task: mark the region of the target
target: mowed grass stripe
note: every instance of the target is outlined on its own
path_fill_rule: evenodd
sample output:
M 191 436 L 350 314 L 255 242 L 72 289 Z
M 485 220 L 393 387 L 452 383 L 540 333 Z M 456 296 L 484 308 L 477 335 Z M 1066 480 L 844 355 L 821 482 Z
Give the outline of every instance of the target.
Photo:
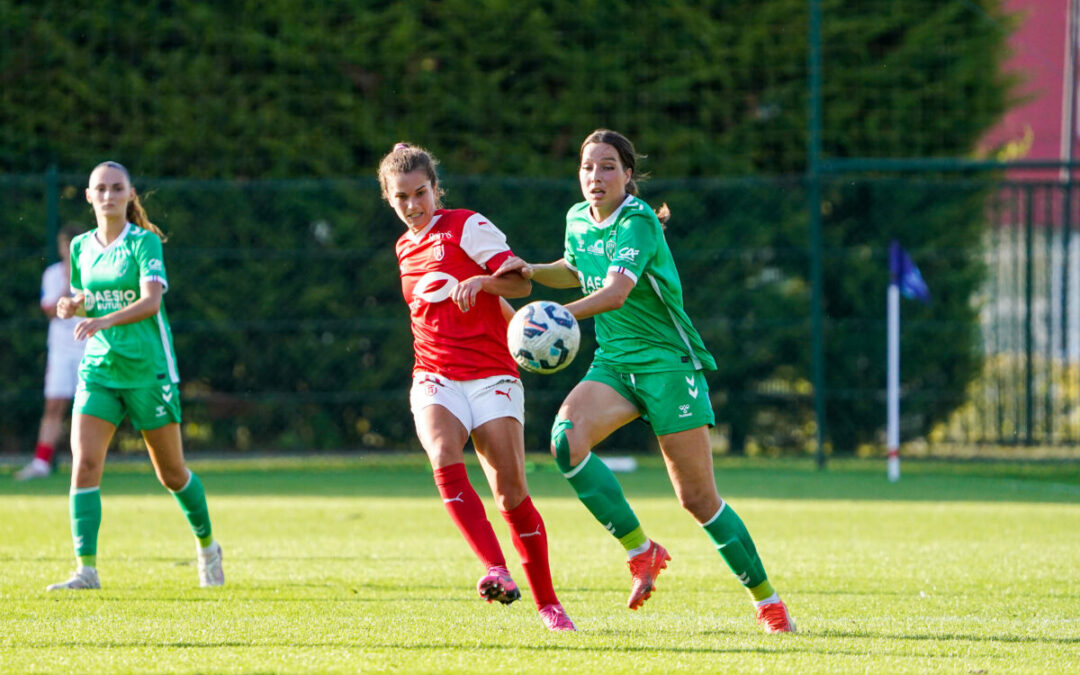
M 193 463 L 207 487 L 216 534 L 225 547 L 226 588 L 197 589 L 193 541 L 177 506 L 142 463 L 110 465 L 103 486 L 103 521 L 99 549 L 102 590 L 94 593 L 46 594 L 43 586 L 64 577 L 72 567 L 65 476 L 23 486 L 0 474 L 0 672 L 801 672 L 1071 672 L 1080 661 L 1080 575 L 1080 510 L 1069 465 L 1055 472 L 1037 465 L 910 465 L 899 485 L 885 483 L 880 465 L 839 462 L 823 473 L 800 461 L 718 461 L 718 482 L 751 529 L 771 577 L 789 604 L 802 632 L 793 636 L 766 636 L 754 623 L 749 601 L 697 525 L 679 508 L 659 462 L 646 460 L 638 472 L 619 476 L 647 532 L 665 544 L 675 558 L 652 599 L 637 613 L 624 608 L 630 580 L 619 545 L 595 523 L 544 457 L 535 457 L 529 483 L 548 527 L 556 589 L 581 631 L 569 636 L 544 630 L 526 589 L 523 600 L 508 608 L 481 602 L 472 587 L 482 570 L 444 513 L 421 457 Z M 527 585 L 503 522 L 487 498 L 488 512 L 518 583 Z M 486 496 L 479 469 L 472 466 L 474 482 Z

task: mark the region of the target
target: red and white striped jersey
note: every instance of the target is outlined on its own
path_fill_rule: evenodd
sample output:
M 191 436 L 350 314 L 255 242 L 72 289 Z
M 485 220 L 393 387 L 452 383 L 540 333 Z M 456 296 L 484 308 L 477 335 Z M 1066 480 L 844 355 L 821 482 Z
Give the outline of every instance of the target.
M 475 306 L 463 313 L 449 297 L 451 291 L 461 281 L 493 271 L 512 254 L 504 234 L 482 215 L 464 209 L 446 210 L 437 210 L 430 224 L 420 233 L 408 231 L 398 239 L 396 246 L 404 298 L 409 307 L 415 354 L 414 372 L 423 371 L 436 373 L 453 380 L 470 380 L 505 374 L 517 376 L 517 367 L 508 350 L 506 336 L 507 325 L 502 315 L 498 296 L 483 292 L 478 294 Z

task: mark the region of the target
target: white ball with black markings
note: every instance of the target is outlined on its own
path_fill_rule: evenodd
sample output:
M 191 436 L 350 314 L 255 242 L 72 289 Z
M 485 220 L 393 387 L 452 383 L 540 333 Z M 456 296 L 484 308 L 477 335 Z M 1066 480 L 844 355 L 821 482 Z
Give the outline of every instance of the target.
M 541 374 L 555 373 L 569 365 L 577 353 L 580 343 L 580 331 L 577 320 L 565 307 L 558 303 L 550 301 L 533 301 L 516 312 L 509 324 L 507 334 L 509 351 L 520 367 L 529 372 Z

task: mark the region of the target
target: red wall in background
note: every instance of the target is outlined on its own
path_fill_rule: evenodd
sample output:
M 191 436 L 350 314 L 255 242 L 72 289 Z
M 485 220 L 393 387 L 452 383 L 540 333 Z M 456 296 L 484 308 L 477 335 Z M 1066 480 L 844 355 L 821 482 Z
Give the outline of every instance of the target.
M 1021 24 L 1009 39 L 1012 54 L 1004 68 L 1021 76 L 1022 82 L 1016 92 L 1030 100 L 1008 112 L 998 126 L 991 130 L 980 144 L 983 154 L 996 159 L 1062 160 L 1066 154 L 1062 145 L 1063 100 L 1067 93 L 1065 75 L 1067 68 L 1070 0 L 1005 0 L 1007 11 L 1020 14 Z M 1077 122 L 1075 116 L 1072 132 L 1073 160 L 1080 159 L 1080 141 L 1076 132 Z

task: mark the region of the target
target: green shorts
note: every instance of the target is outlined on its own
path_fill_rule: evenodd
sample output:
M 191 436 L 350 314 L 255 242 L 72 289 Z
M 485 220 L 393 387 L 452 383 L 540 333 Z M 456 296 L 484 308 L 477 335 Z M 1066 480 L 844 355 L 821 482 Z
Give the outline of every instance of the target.
M 644 420 L 652 426 L 654 433 L 658 436 L 716 424 L 708 389 L 703 372 L 693 370 L 638 373 L 620 373 L 606 366 L 593 364 L 584 376 L 583 380 L 603 383 L 613 388 L 622 396 L 636 406 Z
M 99 384 L 80 381 L 74 399 L 73 414 L 82 414 L 97 417 L 118 426 L 126 415 L 130 415 L 133 427 L 138 430 L 153 430 L 171 423 L 180 423 L 181 417 L 179 387 L 173 383 L 142 388 L 111 388 Z

